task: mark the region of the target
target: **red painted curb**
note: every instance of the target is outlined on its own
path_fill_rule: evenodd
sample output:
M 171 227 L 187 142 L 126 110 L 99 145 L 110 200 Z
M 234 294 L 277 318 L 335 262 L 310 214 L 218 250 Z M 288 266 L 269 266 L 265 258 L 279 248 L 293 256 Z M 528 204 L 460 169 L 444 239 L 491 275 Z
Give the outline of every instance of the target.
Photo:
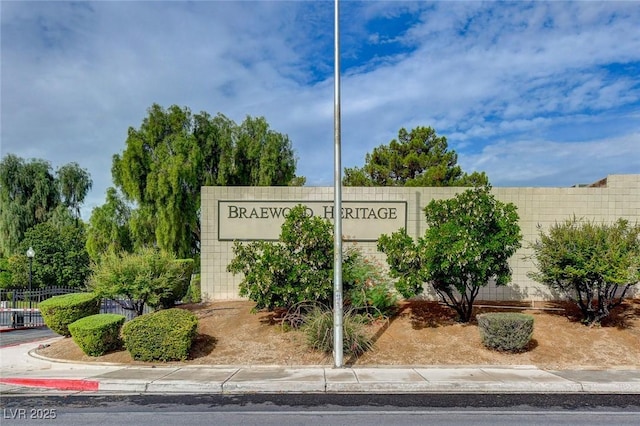
M 23 386 L 49 388 L 61 390 L 92 391 L 97 391 L 99 388 L 99 382 L 97 381 L 74 379 L 43 379 L 21 378 L 0 378 L 0 383 Z

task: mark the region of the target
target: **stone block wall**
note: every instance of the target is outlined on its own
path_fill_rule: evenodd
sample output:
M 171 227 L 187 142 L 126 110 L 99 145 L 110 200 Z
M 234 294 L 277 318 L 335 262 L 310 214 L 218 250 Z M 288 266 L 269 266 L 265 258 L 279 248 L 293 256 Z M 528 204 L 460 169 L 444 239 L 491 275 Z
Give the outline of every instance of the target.
M 554 298 L 546 288 L 527 277 L 527 273 L 535 268 L 528 257 L 532 251 L 526 247 L 537 239 L 539 225 L 544 231 L 553 224 L 574 216 L 609 222 L 622 218 L 635 222 L 640 221 L 640 175 L 609 175 L 604 184 L 597 187 L 578 187 L 560 188 L 538 187 L 506 188 L 496 187 L 492 191 L 499 200 L 517 205 L 524 246 L 509 260 L 513 271 L 512 283 L 505 287 L 488 286 L 479 293 L 479 300 L 546 300 Z M 277 204 L 272 202 L 333 204 L 333 187 L 202 187 L 201 283 L 203 298 L 209 300 L 238 299 L 238 285 L 243 278 L 226 272 L 226 267 L 233 257 L 231 236 L 238 230 L 228 228 L 244 226 L 239 222 L 228 222 L 229 202 L 239 201 L 248 206 L 259 206 L 261 201 Z M 426 226 L 423 209 L 432 199 L 448 199 L 467 188 L 343 187 L 343 206 L 350 202 L 367 202 L 362 205 L 383 206 L 385 202 L 401 202 L 406 205 L 406 228 L 414 238 L 424 235 Z M 356 244 L 366 253 L 384 261 L 384 255 L 377 251 L 375 241 L 344 242 L 345 247 L 350 244 Z M 253 221 L 252 226 L 263 227 L 277 235 L 280 227 L 278 220 L 264 217 L 260 222 Z M 252 209 L 254 216 L 260 216 L 260 207 Z M 219 227 L 227 227 L 222 229 L 224 238 L 220 238 Z M 433 292 L 427 291 L 425 297 L 434 297 Z M 249 218 L 252 210 L 245 211 L 245 217 Z M 222 207 L 224 217 L 218 214 Z

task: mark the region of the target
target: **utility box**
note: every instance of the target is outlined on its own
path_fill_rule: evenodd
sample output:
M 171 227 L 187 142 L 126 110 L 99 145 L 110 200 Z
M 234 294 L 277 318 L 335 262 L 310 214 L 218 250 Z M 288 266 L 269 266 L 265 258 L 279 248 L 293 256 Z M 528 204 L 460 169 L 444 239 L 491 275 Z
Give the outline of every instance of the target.
M 11 318 L 12 327 L 15 328 L 20 327 L 24 327 L 24 312 L 17 312 L 17 311 L 12 313 Z

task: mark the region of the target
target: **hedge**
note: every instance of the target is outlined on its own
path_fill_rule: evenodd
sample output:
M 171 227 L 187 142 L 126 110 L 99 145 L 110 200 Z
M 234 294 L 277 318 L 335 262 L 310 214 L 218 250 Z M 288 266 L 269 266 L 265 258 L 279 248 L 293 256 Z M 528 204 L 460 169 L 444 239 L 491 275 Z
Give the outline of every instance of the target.
M 94 293 L 72 293 L 64 295 L 55 296 L 39 303 L 39 308 L 45 324 L 53 331 L 59 334 L 67 337 L 71 336 L 68 325 L 82 318 L 99 313 L 100 305 L 100 299 L 98 295 Z
M 196 334 L 198 320 L 195 314 L 178 308 L 157 311 L 137 317 L 125 324 L 122 329 L 122 336 L 125 348 L 129 351 L 133 359 L 144 361 L 170 361 L 186 359 Z
M 97 314 L 82 318 L 72 323 L 68 327 L 73 339 L 85 354 L 92 356 L 100 356 L 107 352 L 121 348 L 122 343 L 120 336 L 120 330 L 125 321 L 125 316 L 116 314 Z

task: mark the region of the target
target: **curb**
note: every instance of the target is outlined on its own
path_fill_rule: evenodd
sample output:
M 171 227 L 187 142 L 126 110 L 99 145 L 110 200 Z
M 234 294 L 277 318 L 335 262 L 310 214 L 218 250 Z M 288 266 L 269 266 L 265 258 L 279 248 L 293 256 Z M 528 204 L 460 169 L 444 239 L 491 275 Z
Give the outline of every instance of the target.
M 41 379 L 19 378 L 0 378 L 0 383 L 10 385 L 14 385 L 27 387 L 44 388 L 75 391 L 98 391 L 100 382 L 91 380 L 67 379 Z
M 124 368 L 134 366 L 126 363 L 104 362 L 82 361 L 67 360 L 63 359 L 52 358 L 45 356 L 41 355 L 36 352 L 39 348 L 34 348 L 29 351 L 28 354 L 31 358 L 33 358 L 37 360 L 60 364 L 73 365 L 101 366 L 110 367 L 122 367 Z M 139 365 L 139 367 L 148 367 L 153 368 L 153 365 Z
M 0 385 L 74 392 L 115 392 L 160 394 L 190 393 L 235 395 L 260 393 L 353 394 L 432 394 L 436 393 L 451 394 L 469 393 L 586 394 L 611 393 L 640 394 L 640 367 L 607 369 L 577 367 L 572 370 L 558 370 L 538 367 L 534 365 L 508 365 L 353 366 L 339 369 L 324 365 L 305 365 L 291 366 L 273 365 L 217 366 L 207 365 L 136 365 L 116 363 L 77 362 L 49 358 L 36 353 L 36 349 L 26 346 L 23 350 L 14 352 L 19 361 L 38 360 L 47 362 L 40 368 L 48 372 L 33 374 L 12 366 L 1 372 Z M 42 343 L 61 338 L 55 337 Z M 57 364 L 61 367 L 50 370 Z

